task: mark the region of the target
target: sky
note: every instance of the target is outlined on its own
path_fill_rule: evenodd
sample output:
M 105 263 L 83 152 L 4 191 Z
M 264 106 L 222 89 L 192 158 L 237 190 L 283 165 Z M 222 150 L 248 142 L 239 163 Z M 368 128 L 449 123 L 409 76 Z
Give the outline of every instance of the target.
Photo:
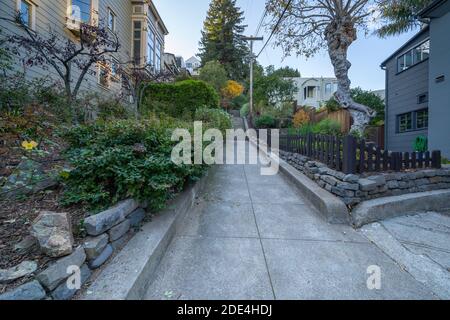
M 198 45 L 209 5 L 210 0 L 153 0 L 164 22 L 169 30 L 169 34 L 166 38 L 165 51 L 182 56 L 185 60 L 198 53 Z M 385 89 L 385 72 L 380 68 L 380 64 L 406 41 L 413 36 L 415 32 L 410 32 L 399 36 L 381 39 L 373 35 L 366 36 L 361 34 L 349 49 L 349 60 L 352 64 L 349 74 L 353 87 L 360 87 L 367 90 L 374 90 Z M 264 66 L 273 65 L 277 67 L 288 66 L 298 69 L 303 77 L 333 77 L 334 73 L 327 52 L 323 51 L 308 60 L 303 57 L 290 56 L 284 59 L 281 48 L 275 48 L 270 44 L 257 60 Z M 244 25 L 248 25 L 245 35 L 253 35 L 256 31 L 259 22 L 264 10 L 265 0 L 237 0 L 237 4 L 244 13 L 245 18 Z M 255 42 L 254 52 L 258 53 L 265 42 Z M 263 31 L 259 33 L 267 39 L 269 32 Z

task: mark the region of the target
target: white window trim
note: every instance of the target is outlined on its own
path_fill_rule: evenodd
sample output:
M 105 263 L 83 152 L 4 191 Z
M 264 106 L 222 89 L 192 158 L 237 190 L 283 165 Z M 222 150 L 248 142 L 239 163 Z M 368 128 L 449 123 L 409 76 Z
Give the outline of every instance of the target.
M 30 6 L 31 13 L 30 15 L 31 21 L 31 25 L 28 26 L 33 30 L 36 30 L 36 8 L 37 6 L 33 1 L 29 0 L 16 0 L 16 12 L 20 12 L 21 8 L 21 3 L 22 1 L 28 3 Z
M 108 7 L 108 21 L 107 26 L 109 30 L 114 32 L 116 31 L 117 19 L 117 15 L 114 10 L 113 11 L 111 7 Z M 112 30 L 109 26 L 109 18 L 111 14 L 113 17 L 113 25 Z
M 101 72 L 102 68 L 108 68 L 108 66 L 101 63 L 97 63 L 97 70 L 98 68 L 97 75 L 97 82 L 99 86 L 105 89 L 110 89 L 111 87 L 111 73 L 112 72 L 108 71 L 107 78 L 107 85 L 102 84 L 101 81 Z
M 79 26 L 81 22 L 81 20 L 74 19 L 72 15 L 72 0 L 67 0 L 66 11 L 66 20 L 67 20 L 66 24 L 69 29 L 74 29 L 79 28 Z M 99 0 L 90 0 L 90 13 L 89 24 L 93 26 L 97 26 L 99 21 L 98 15 L 99 11 Z

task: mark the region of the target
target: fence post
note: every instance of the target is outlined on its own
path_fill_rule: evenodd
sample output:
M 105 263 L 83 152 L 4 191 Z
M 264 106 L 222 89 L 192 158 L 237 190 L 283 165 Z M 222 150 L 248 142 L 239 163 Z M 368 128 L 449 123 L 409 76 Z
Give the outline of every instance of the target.
M 356 172 L 356 140 L 353 136 L 349 135 L 348 135 L 344 137 L 343 146 L 343 169 L 342 171 L 346 174 L 355 174 Z
M 439 169 L 442 167 L 441 163 L 442 165 L 441 155 L 441 151 L 433 151 L 432 154 L 432 167 L 438 169 Z
M 307 149 L 306 152 L 307 157 L 311 157 L 312 155 L 312 136 L 309 132 L 307 135 L 306 148 Z

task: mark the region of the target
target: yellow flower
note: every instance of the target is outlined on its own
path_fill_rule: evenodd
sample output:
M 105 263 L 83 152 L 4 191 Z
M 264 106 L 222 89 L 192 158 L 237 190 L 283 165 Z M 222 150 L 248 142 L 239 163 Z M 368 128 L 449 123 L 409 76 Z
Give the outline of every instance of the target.
M 22 147 L 26 150 L 32 150 L 38 146 L 38 143 L 34 141 L 23 141 L 21 145 L 22 145 Z

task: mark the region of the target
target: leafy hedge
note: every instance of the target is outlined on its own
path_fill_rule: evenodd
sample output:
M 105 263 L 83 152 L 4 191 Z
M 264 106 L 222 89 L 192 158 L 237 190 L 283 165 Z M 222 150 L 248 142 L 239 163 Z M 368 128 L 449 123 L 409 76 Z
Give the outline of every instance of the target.
M 259 129 L 263 129 L 262 128 L 266 129 L 275 128 L 276 124 L 276 122 L 275 118 L 270 115 L 262 115 L 255 119 L 255 127 Z
M 196 109 L 200 107 L 215 108 L 219 108 L 220 99 L 215 89 L 210 85 L 203 81 L 193 80 L 186 80 L 174 83 L 157 83 L 148 85 L 145 90 L 145 99 L 140 112 L 154 112 L 158 114 L 162 113 L 174 117 L 182 117 L 190 120 L 194 117 Z
M 215 109 L 201 108 L 196 111 L 195 116 L 195 121 L 201 121 L 205 123 L 207 127 L 221 130 L 224 135 L 227 129 L 232 129 L 232 123 L 230 115 L 226 112 L 220 109 Z
M 151 208 L 156 209 L 164 207 L 166 201 L 183 188 L 187 181 L 199 179 L 206 167 L 202 165 L 175 165 L 171 160 L 172 147 L 177 143 L 171 141 L 172 128 L 192 128 L 184 122 L 172 119 L 161 120 L 154 118 L 149 120 L 117 120 L 109 122 L 100 122 L 90 125 L 78 126 L 67 132 L 65 136 L 69 144 L 66 154 L 67 158 L 74 169 L 66 176 L 63 203 L 67 205 L 78 203 L 86 204 L 95 209 L 99 209 L 126 198 L 131 197 L 143 200 L 148 200 Z

